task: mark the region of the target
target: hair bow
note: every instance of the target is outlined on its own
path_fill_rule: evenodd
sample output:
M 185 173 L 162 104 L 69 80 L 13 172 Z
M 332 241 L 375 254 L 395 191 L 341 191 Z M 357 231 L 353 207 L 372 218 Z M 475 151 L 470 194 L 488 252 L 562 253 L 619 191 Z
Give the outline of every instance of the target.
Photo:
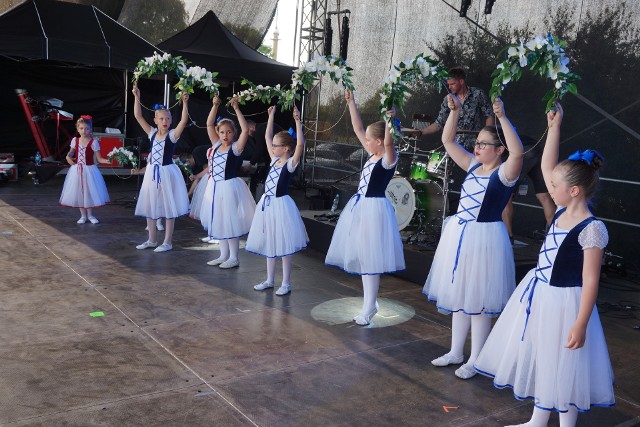
M 217 125 L 223 118 L 222 116 L 218 116 L 215 122 Z
M 297 138 L 297 134 L 296 133 L 292 127 L 290 127 L 288 131 L 288 132 L 293 138 Z
M 593 161 L 596 157 L 603 161 L 604 159 L 597 151 L 588 149 L 583 151 L 578 150 L 574 153 L 569 156 L 567 160 L 580 161 L 585 161 L 589 165 L 591 165 Z
M 166 110 L 168 109 L 167 106 L 160 104 L 155 104 L 154 106 L 154 110 Z
M 84 120 L 92 120 L 92 116 L 88 115 L 81 115 L 80 118 Z

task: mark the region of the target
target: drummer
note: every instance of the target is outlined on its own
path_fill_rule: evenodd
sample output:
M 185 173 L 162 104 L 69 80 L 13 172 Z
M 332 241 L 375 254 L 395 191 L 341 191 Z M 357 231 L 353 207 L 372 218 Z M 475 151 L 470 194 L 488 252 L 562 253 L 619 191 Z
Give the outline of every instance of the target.
M 492 113 L 492 108 L 486 95 L 481 89 L 467 86 L 465 71 L 460 67 L 454 67 L 449 70 L 450 77 L 447 81 L 449 92 L 453 94 L 459 99 L 462 104 L 462 108 L 458 125 L 458 130 L 480 131 L 484 126 L 491 126 L 495 124 L 495 120 Z M 447 97 L 445 96 L 438 116 L 434 123 L 420 130 L 414 130 L 413 136 L 420 136 L 432 134 L 439 132 L 444 126 L 450 112 L 447 102 Z M 458 142 L 471 152 L 475 143 L 476 135 L 472 134 L 465 134 L 459 136 Z

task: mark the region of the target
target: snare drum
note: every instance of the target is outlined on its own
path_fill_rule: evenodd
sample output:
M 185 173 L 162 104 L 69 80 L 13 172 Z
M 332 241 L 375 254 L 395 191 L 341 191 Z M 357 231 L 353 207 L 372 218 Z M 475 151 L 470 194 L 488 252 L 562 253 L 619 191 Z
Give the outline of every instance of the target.
M 442 189 L 436 182 L 427 180 L 410 183 L 407 179 L 400 177 L 394 177 L 387 186 L 385 194 L 388 200 L 390 201 L 394 208 L 399 230 L 403 229 L 409 225 L 418 213 L 422 214 L 427 220 L 441 217 L 447 208 L 442 193 Z

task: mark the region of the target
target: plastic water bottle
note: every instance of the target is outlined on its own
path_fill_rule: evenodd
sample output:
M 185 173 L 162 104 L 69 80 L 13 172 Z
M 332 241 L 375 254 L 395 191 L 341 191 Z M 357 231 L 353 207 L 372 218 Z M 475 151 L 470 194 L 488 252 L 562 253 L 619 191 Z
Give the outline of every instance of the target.
M 39 151 L 37 151 L 34 158 L 36 167 L 41 165 L 42 158 L 41 155 Z
M 334 198 L 331 209 L 331 213 L 336 213 L 338 207 L 339 201 L 339 194 L 336 194 L 336 196 Z

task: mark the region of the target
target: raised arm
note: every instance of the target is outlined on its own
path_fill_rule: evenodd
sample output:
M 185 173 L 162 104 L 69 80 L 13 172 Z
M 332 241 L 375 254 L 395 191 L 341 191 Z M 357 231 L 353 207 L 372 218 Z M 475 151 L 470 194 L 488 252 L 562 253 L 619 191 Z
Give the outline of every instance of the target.
M 140 91 L 136 84 L 134 85 L 132 91 L 134 98 L 134 116 L 139 124 L 142 128 L 144 132 L 148 135 L 152 127 L 144 118 L 142 114 L 142 110 L 140 100 Z
M 303 153 L 304 149 L 305 141 L 303 132 L 302 123 L 300 117 L 300 112 L 294 104 L 293 109 L 293 116 L 296 126 L 296 135 L 297 141 L 295 150 L 293 156 L 293 165 L 297 166 L 299 163 Z
M 220 106 L 220 100 L 217 95 L 213 97 L 212 103 L 212 107 L 208 116 L 206 124 L 207 130 L 208 135 L 211 142 L 214 143 L 219 140 L 219 136 L 216 129 L 216 120 L 219 104 Z
M 350 90 L 345 90 L 345 99 L 347 103 L 349 110 L 353 129 L 358 139 L 365 149 L 367 149 L 366 138 L 366 130 L 363 123 L 352 93 Z
M 182 92 L 181 97 L 183 106 L 182 110 L 181 119 L 174 131 L 174 137 L 177 142 L 181 135 L 189 121 L 188 112 L 188 106 L 189 96 L 186 92 Z
M 450 109 L 450 113 L 443 129 L 442 138 L 443 145 L 451 158 L 459 167 L 466 171 L 467 171 L 471 162 L 473 155 L 466 150 L 456 142 L 455 137 L 456 135 L 458 122 L 460 117 L 461 105 L 458 99 L 454 95 L 450 94 L 447 97 L 448 106 Z
M 389 124 L 385 124 L 384 149 L 384 155 L 385 161 L 388 165 L 395 164 L 397 157 L 397 153 L 394 144 L 394 140 L 391 134 Z M 394 118 L 396 113 L 395 106 L 392 110 L 386 113 Z
M 272 148 L 273 138 L 273 131 L 274 119 L 276 108 L 275 106 L 270 106 L 268 109 L 268 120 L 267 125 L 265 131 L 265 139 L 266 149 L 272 161 L 274 159 L 273 146 Z
M 499 121 L 505 137 L 509 154 L 503 169 L 505 176 L 509 181 L 513 181 L 519 176 L 522 169 L 523 157 L 523 147 L 519 137 L 509 120 L 506 116 L 503 103 L 499 97 L 494 101 L 493 108 L 494 113 Z
M 238 152 L 242 152 L 247 142 L 249 133 L 249 127 L 247 122 L 239 108 L 238 100 L 237 96 L 234 96 L 231 102 L 241 128 L 241 132 L 236 143 Z
M 545 183 L 548 189 L 552 189 L 551 180 L 553 170 L 558 163 L 560 139 L 560 130 L 563 117 L 563 110 L 560 104 L 556 103 L 555 106 L 556 109 L 548 112 L 547 117 L 548 129 L 546 142 L 541 161 L 541 168 Z

